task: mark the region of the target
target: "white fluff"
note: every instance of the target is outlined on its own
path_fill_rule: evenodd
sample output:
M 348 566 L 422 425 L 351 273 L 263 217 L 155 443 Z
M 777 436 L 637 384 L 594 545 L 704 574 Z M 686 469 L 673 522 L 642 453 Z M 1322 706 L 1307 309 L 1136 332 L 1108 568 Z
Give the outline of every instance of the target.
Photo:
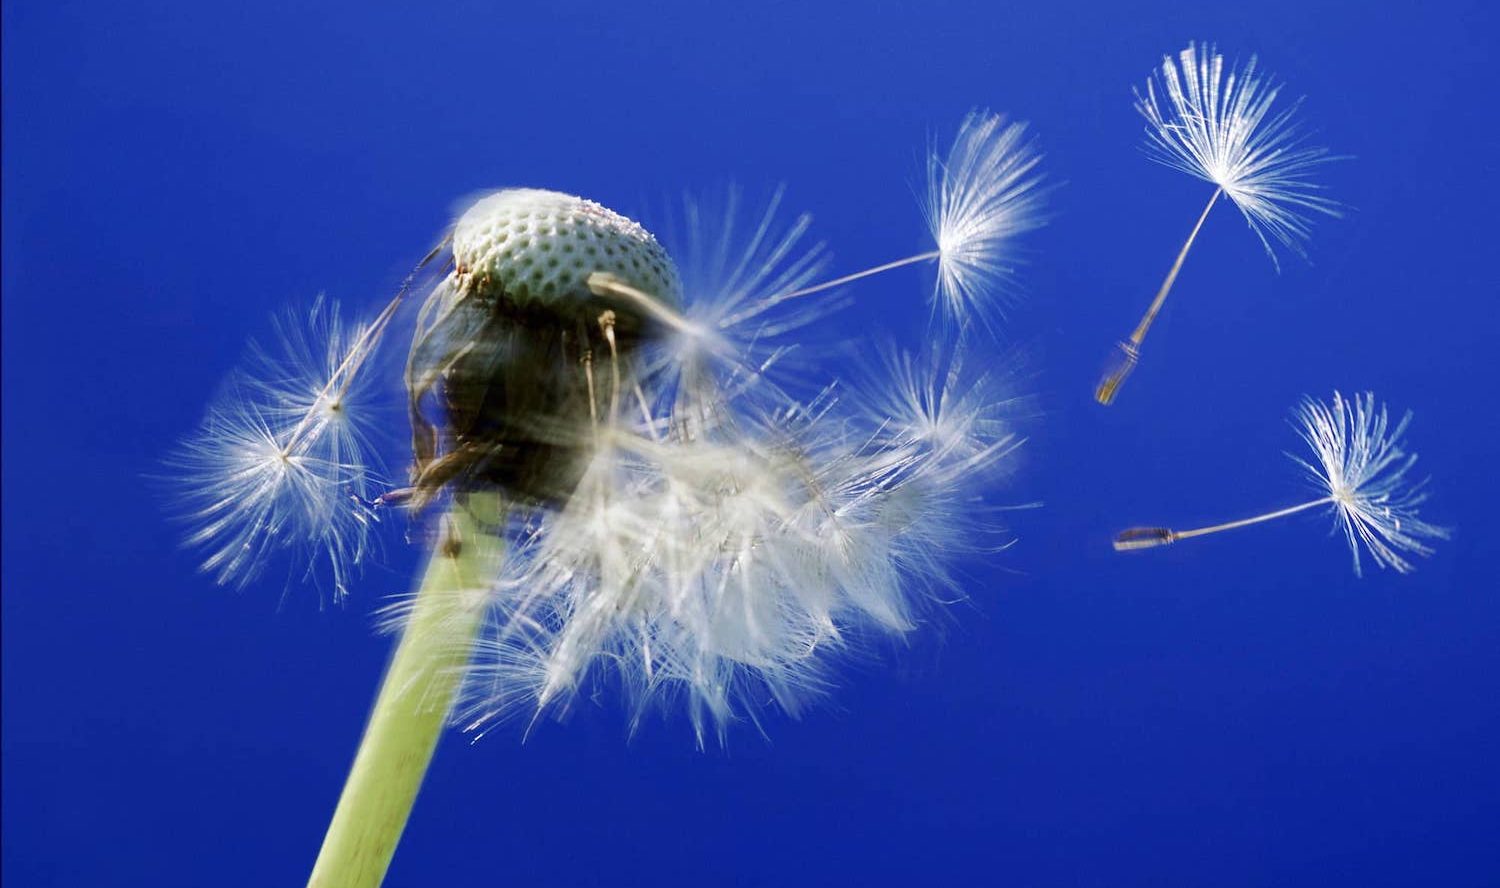
M 654 702 L 684 698 L 700 741 L 738 716 L 754 717 L 758 701 L 768 701 L 793 714 L 827 685 L 828 658 L 865 633 L 902 633 L 915 627 L 925 592 L 936 579 L 930 564 L 951 558 L 973 526 L 961 519 L 973 497 L 950 494 L 962 468 L 970 486 L 1009 451 L 1010 437 L 966 448 L 923 448 L 914 441 L 921 432 L 892 429 L 878 440 L 830 413 L 794 415 L 736 418 L 729 424 L 659 440 L 621 428 L 608 429 L 574 498 L 560 511 L 531 517 L 496 592 L 497 619 L 472 672 L 465 722 L 477 728 L 513 712 L 565 706 L 591 683 L 612 676 L 623 685 L 638 717 Z
M 1017 258 L 1014 236 L 1042 226 L 1046 218 L 1042 215 L 1043 179 L 1038 167 L 1042 158 L 1023 123 L 1009 122 L 990 111 L 974 111 L 964 119 L 947 153 L 928 152 L 927 185 L 923 209 L 938 251 L 938 275 L 934 296 L 939 308 L 951 319 L 966 320 L 972 316 L 991 322 L 1003 299 L 1014 286 L 1012 278 Z
M 1308 145 L 1296 119 L 1299 101 L 1273 111 L 1281 86 L 1258 72 L 1255 56 L 1240 68 L 1228 66 L 1212 44 L 1191 44 L 1174 59 L 1169 56 L 1136 96 L 1136 108 L 1147 120 L 1148 153 L 1159 162 L 1214 184 L 1238 207 L 1274 262 L 1278 262 L 1271 239 L 1304 256 L 1312 214 L 1339 216 L 1338 204 L 1322 195 L 1322 188 L 1310 176 L 1320 164 L 1334 159 L 1325 148 Z
M 291 569 L 305 573 L 321 566 L 330 576 L 335 599 L 345 597 L 350 579 L 370 552 L 373 515 L 368 502 L 376 486 L 371 466 L 369 378 L 359 373 L 376 341 L 369 328 L 342 325 L 336 304 L 319 298 L 308 312 L 279 319 L 276 349 L 253 346 L 248 368 L 230 377 L 199 428 L 170 456 L 183 519 L 192 526 L 186 542 L 204 553 L 202 567 L 222 583 L 242 586 L 257 576 L 279 549 L 296 553 Z
M 1335 512 L 1352 553 L 1355 573 L 1361 574 L 1360 551 L 1362 545 L 1377 566 L 1407 573 L 1414 568 L 1402 554 L 1426 556 L 1433 552 L 1426 540 L 1448 538 L 1449 530 L 1418 519 L 1418 507 L 1426 500 L 1425 481 L 1411 482 L 1405 477 L 1417 460 L 1417 455 L 1404 452 L 1402 439 L 1413 415 L 1409 412 L 1392 428 L 1384 405 L 1377 406 L 1371 392 L 1346 400 L 1336 391 L 1330 405 L 1307 397 L 1297 410 L 1298 431 L 1314 453 L 1315 463 L 1292 457 L 1333 501 Z

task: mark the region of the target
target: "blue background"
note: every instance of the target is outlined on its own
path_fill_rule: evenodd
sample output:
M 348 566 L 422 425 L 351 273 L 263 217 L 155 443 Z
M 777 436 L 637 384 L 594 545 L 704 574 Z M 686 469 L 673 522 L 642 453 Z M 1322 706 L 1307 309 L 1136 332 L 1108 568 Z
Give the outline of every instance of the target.
M 630 741 L 617 707 L 584 705 L 567 723 L 444 742 L 388 880 L 391 885 L 861 884 L 1471 886 L 1500 884 L 1500 597 L 1497 593 L 1496 224 L 1495 14 L 1487 3 L 782 3 L 252 4 L 32 2 L 4 4 L 4 254 L 3 875 L 7 886 L 301 885 L 321 839 L 390 644 L 370 631 L 375 604 L 406 589 L 417 555 L 398 541 L 344 610 L 267 582 L 240 594 L 215 589 L 178 545 L 149 477 L 273 310 L 327 293 L 366 310 L 378 305 L 446 223 L 452 201 L 481 188 L 523 183 L 574 191 L 634 214 L 733 177 L 754 192 L 783 181 L 848 271 L 926 248 L 911 192 L 923 144 L 981 104 L 1033 121 L 1057 180 L 1054 224 L 1031 237 L 1026 301 L 1010 313 L 1007 339 L 1036 355 L 1032 388 L 1043 410 L 1011 497 L 1047 507 L 1014 515 L 1019 546 L 968 571 L 970 602 L 906 646 L 845 672 L 833 705 L 699 754 L 684 718 L 652 723 Z M 1145 160 L 1129 89 L 1188 39 L 1214 39 L 1232 56 L 1254 52 L 1299 94 L 1321 142 L 1357 158 L 1321 175 L 1351 215 L 1317 226 L 1311 265 L 1291 260 L 1278 277 L 1236 213 L 1215 210 L 1121 403 L 1106 412 L 1089 397 L 1111 343 L 1129 331 L 1209 192 L 1205 185 Z M 1410 439 L 1434 481 L 1429 516 L 1458 530 L 1412 577 L 1377 571 L 1359 581 L 1325 517 L 1311 515 L 1128 558 L 1110 552 L 1108 538 L 1125 524 L 1211 522 L 1300 501 L 1289 407 L 1338 386 L 1418 411 Z M 907 269 L 860 289 L 852 325 L 919 330 L 928 270 Z

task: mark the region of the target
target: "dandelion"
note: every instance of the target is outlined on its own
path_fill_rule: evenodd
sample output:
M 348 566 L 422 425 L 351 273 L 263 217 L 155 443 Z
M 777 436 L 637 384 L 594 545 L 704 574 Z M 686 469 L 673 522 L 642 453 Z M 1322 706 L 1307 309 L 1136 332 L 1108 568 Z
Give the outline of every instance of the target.
M 1003 296 L 1011 289 L 1017 257 L 1013 238 L 1043 225 L 1044 177 L 1039 168 L 1042 157 L 1023 123 L 1010 122 L 987 110 L 975 110 L 964 119 L 948 152 L 940 153 L 935 147 L 928 152 L 922 210 L 933 240 L 933 249 L 780 295 L 777 301 L 793 299 L 844 285 L 891 270 L 920 263 L 936 262 L 937 274 L 932 295 L 933 307 L 949 320 L 966 322 L 973 317 L 990 324 Z
M 878 370 L 895 373 L 894 395 L 845 401 L 837 383 L 798 400 L 764 374 L 792 346 L 780 343 L 830 307 L 778 297 L 816 274 L 823 251 L 804 243 L 806 220 L 777 224 L 779 194 L 741 229 L 735 194 L 715 233 L 694 233 L 683 275 L 646 229 L 598 204 L 553 192 L 508 189 L 478 201 L 454 224 L 449 264 L 420 307 L 405 374 L 413 434 L 412 483 L 383 499 L 415 509 L 446 503 L 421 589 L 385 614 L 401 639 L 314 870 L 312 884 L 375 884 L 383 876 L 450 707 L 466 728 L 480 732 L 513 716 L 561 713 L 603 681 L 619 684 L 637 726 L 646 713 L 682 702 L 701 745 L 740 718 L 757 724 L 763 702 L 794 715 L 831 686 L 828 665 L 864 634 L 910 632 L 937 591 L 952 588 L 944 557 L 970 546 L 979 479 L 995 476 L 1018 444 L 995 379 L 965 362 L 968 347 L 942 346 L 943 361 L 899 360 Z M 689 225 L 714 229 L 690 204 Z
M 683 272 L 652 234 L 627 216 L 580 197 L 536 189 L 508 189 L 483 196 L 466 209 L 373 323 L 349 332 L 316 329 L 317 361 L 269 357 L 241 375 L 185 452 L 198 542 L 221 579 L 243 582 L 278 548 L 319 548 L 343 587 L 366 553 L 375 506 L 404 508 L 426 532 L 431 555 L 417 591 L 382 614 L 399 641 L 310 879 L 313 886 L 375 885 L 382 881 L 443 727 L 454 714 L 478 733 L 510 717 L 562 713 L 601 682 L 619 683 L 636 726 L 648 711 L 685 708 L 700 745 L 771 706 L 794 716 L 831 686 L 830 664 L 868 635 L 906 633 L 921 624 L 923 609 L 953 595 L 948 560 L 991 539 L 980 482 L 999 478 L 1019 443 L 998 369 L 972 359 L 964 323 L 936 331 L 925 355 L 871 360 L 864 383 L 791 379 L 783 371 L 813 324 L 846 302 L 832 290 L 874 271 L 815 286 L 827 260 L 804 215 L 781 223 L 779 190 L 759 213 L 744 213 L 736 189 L 714 210 L 688 203 Z M 1019 126 L 979 113 L 966 120 L 950 153 L 931 159 L 929 209 L 938 249 L 888 267 L 934 259 L 940 271 L 934 297 L 944 312 L 982 314 L 1009 273 L 1009 237 L 1037 224 L 1037 157 Z M 375 375 L 373 357 L 412 292 L 421 292 L 402 378 L 412 435 L 409 479 L 375 498 L 366 413 L 354 404 Z
M 603 400 L 610 417 L 616 415 L 621 389 L 619 359 L 632 353 L 648 330 L 643 312 L 593 296 L 585 277 L 598 271 L 627 282 L 665 308 L 681 301 L 675 266 L 651 235 L 636 223 L 589 200 L 539 189 L 508 189 L 480 199 L 457 220 L 447 241 L 452 259 L 420 309 L 404 375 L 414 440 L 411 485 L 386 497 L 419 510 L 446 494 L 450 498 L 421 587 L 404 615 L 401 637 L 310 878 L 310 885 L 376 885 L 382 880 L 429 763 L 486 609 L 490 586 L 505 560 L 505 529 L 511 512 L 543 513 L 569 501 L 583 479 Z M 611 356 L 608 384 L 595 371 L 595 355 Z
M 1429 556 L 1433 551 L 1427 541 L 1447 538 L 1450 531 L 1419 519 L 1418 508 L 1426 500 L 1425 481 L 1412 483 L 1405 478 L 1418 457 L 1403 450 L 1403 438 L 1412 415 L 1410 411 L 1392 427 L 1384 404 L 1377 407 L 1372 393 L 1346 400 L 1335 391 L 1331 405 L 1306 398 L 1296 412 L 1299 434 L 1313 451 L 1313 461 L 1292 457 L 1324 496 L 1272 512 L 1222 524 L 1182 531 L 1152 527 L 1132 528 L 1118 535 L 1113 546 L 1120 551 L 1149 548 L 1271 520 L 1325 506 L 1330 506 L 1351 550 L 1355 575 L 1361 575 L 1361 548 L 1377 566 L 1407 573 L 1414 569 L 1406 555 Z
M 1096 401 L 1109 405 L 1138 361 L 1141 344 L 1164 303 L 1210 211 L 1223 195 L 1237 206 L 1275 264 L 1279 266 L 1272 240 L 1303 256 L 1313 214 L 1339 216 L 1338 205 L 1322 195 L 1310 174 L 1321 164 L 1334 159 L 1325 148 L 1307 145 L 1296 116 L 1301 100 L 1273 111 L 1282 86 L 1260 73 L 1254 56 L 1241 68 L 1228 67 L 1212 44 L 1190 44 L 1176 59 L 1166 58 L 1157 74 L 1147 81 L 1145 94 L 1136 93 L 1136 109 L 1147 119 L 1148 154 L 1159 162 L 1216 186 L 1144 316 L 1127 341 L 1119 343 L 1110 367 L 1096 389 Z

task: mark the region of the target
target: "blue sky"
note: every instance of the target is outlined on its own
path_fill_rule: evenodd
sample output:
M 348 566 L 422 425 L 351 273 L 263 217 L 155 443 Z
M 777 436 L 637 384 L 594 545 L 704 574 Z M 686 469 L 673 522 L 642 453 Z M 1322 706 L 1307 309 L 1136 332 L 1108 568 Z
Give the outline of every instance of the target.
M 564 723 L 444 741 L 388 884 L 860 884 L 1478 886 L 1500 882 L 1499 603 L 1496 594 L 1496 227 L 1495 12 L 1483 3 L 1276 3 L 396 4 L 6 3 L 3 13 L 3 718 L 3 875 L 8 885 L 283 885 L 306 878 L 390 646 L 370 616 L 382 598 L 405 591 L 418 556 L 392 532 L 386 562 L 342 610 L 272 581 L 236 593 L 213 587 L 179 546 L 151 477 L 272 312 L 322 293 L 373 312 L 448 221 L 455 201 L 482 189 L 523 184 L 580 193 L 648 221 L 678 195 L 736 181 L 757 194 L 785 182 L 789 207 L 811 211 L 840 268 L 854 270 L 924 248 L 914 195 L 923 147 L 979 105 L 1032 122 L 1055 181 L 1052 224 L 1028 237 L 1023 299 L 1009 312 L 1004 339 L 1032 357 L 1028 385 L 1040 408 L 1012 499 L 1046 506 L 1013 514 L 1016 547 L 965 567 L 967 600 L 911 640 L 845 670 L 830 706 L 732 733 L 728 750 L 697 753 L 685 718 L 653 722 L 632 739 L 613 700 L 582 706 Z M 1209 192 L 1203 184 L 1146 160 L 1129 89 L 1190 39 L 1207 39 L 1280 75 L 1321 142 L 1351 157 L 1321 175 L 1348 215 L 1316 226 L 1309 263 L 1287 261 L 1279 275 L 1229 207 L 1211 216 L 1121 403 L 1104 411 L 1089 396 L 1110 345 L 1133 325 Z M 1109 551 L 1110 535 L 1131 523 L 1208 523 L 1302 500 L 1289 408 L 1334 389 L 1367 391 L 1416 416 L 1409 438 L 1433 484 L 1428 514 L 1457 533 L 1409 577 L 1375 570 L 1356 580 L 1330 521 L 1316 514 L 1128 558 Z M 859 293 L 850 325 L 912 337 L 925 317 L 926 271 L 908 268 Z

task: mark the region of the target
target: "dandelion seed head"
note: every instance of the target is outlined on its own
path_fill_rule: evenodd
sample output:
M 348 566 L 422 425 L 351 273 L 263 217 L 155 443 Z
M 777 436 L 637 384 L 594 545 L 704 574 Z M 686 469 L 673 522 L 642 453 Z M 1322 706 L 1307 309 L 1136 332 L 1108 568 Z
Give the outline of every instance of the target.
M 1360 552 L 1362 547 L 1377 566 L 1407 573 L 1415 568 L 1403 555 L 1429 556 L 1433 551 L 1427 541 L 1447 538 L 1450 531 L 1419 519 L 1418 508 L 1426 500 L 1425 481 L 1410 481 L 1406 476 L 1418 458 L 1404 450 L 1403 437 L 1413 415 L 1409 412 L 1392 427 L 1384 404 L 1377 406 L 1371 392 L 1346 399 L 1335 391 L 1331 405 L 1306 398 L 1295 413 L 1299 433 L 1313 451 L 1315 462 L 1292 457 L 1332 500 L 1337 518 L 1352 552 L 1355 574 L 1361 574 Z
M 1318 166 L 1335 158 L 1325 148 L 1308 145 L 1296 116 L 1300 102 L 1276 107 L 1281 86 L 1259 72 L 1255 56 L 1241 67 L 1228 66 L 1212 44 L 1191 44 L 1174 58 L 1168 56 L 1136 97 L 1136 108 L 1147 120 L 1148 153 L 1159 162 L 1216 185 L 1238 207 L 1274 262 L 1278 262 L 1272 240 L 1304 256 L 1313 214 L 1339 216 L 1339 205 L 1326 197 L 1311 176 Z
M 1011 122 L 989 111 L 974 111 L 965 118 L 948 152 L 930 151 L 927 162 L 927 186 L 922 208 L 938 250 L 938 279 L 933 296 L 939 307 L 950 319 L 965 320 L 973 316 L 990 322 L 1002 306 L 1002 299 L 1015 291 L 1012 273 L 1019 257 L 1013 238 L 1042 225 L 1043 176 L 1038 169 L 1041 157 L 1024 124 Z
M 462 214 L 454 225 L 452 247 L 456 278 L 461 292 L 502 293 L 511 301 L 548 303 L 589 293 L 585 280 L 597 271 L 610 274 L 673 305 L 681 300 L 681 288 L 674 264 L 653 236 L 637 223 L 590 200 L 553 191 L 517 188 L 499 191 L 478 200 Z
M 420 506 L 445 491 L 492 485 L 515 499 L 537 503 L 567 498 L 576 482 L 600 411 L 600 386 L 616 390 L 641 344 L 662 334 L 658 320 L 675 312 L 683 296 L 674 264 L 652 235 L 635 222 L 596 203 L 557 192 L 511 188 L 478 200 L 453 225 L 453 271 L 433 288 L 422 306 L 408 362 L 406 384 L 414 430 L 414 486 Z M 609 276 L 634 289 L 649 305 L 594 294 L 588 280 L 596 275 Z

